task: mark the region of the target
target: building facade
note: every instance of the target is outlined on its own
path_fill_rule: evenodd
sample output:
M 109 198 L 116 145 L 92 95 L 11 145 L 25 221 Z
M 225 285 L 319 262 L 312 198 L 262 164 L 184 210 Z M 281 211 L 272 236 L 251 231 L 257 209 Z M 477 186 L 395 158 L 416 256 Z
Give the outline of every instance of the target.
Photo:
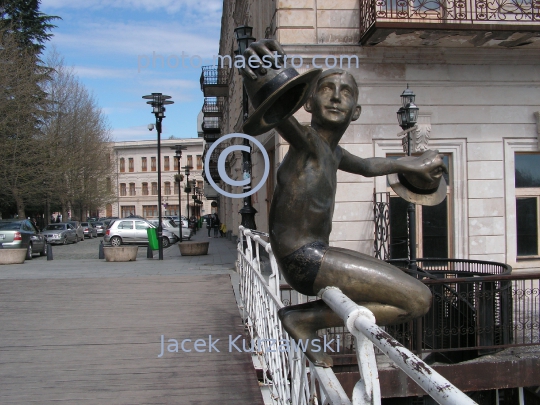
M 400 95 L 407 86 L 416 93 L 416 103 L 420 109 L 418 128 L 414 135 L 418 152 L 426 148 L 440 150 L 449 168 L 447 199 L 437 207 L 417 207 L 417 256 L 488 260 L 511 264 L 515 270 L 540 268 L 540 187 L 538 138 L 540 131 L 540 18 L 534 2 L 523 5 L 510 1 L 503 10 L 488 0 L 482 14 L 479 0 L 449 6 L 443 2 L 397 4 L 370 0 L 279 0 L 275 2 L 224 1 L 219 55 L 233 55 L 237 47 L 233 28 L 244 24 L 254 26 L 253 37 L 278 39 L 288 54 L 302 60 L 301 73 L 316 64 L 324 69 L 341 65 L 355 77 L 359 87 L 360 118 L 351 124 L 340 143 L 343 148 L 362 158 L 404 156 L 396 112 L 400 106 Z M 374 201 L 382 195 L 390 206 L 390 249 L 392 257 L 406 257 L 406 208 L 388 186 L 385 177 L 370 178 L 339 172 L 331 244 L 373 255 L 374 238 Z M 226 92 L 208 93 L 219 108 L 219 136 L 242 131 L 242 80 L 237 68 L 216 69 L 217 79 L 205 88 L 225 86 Z M 271 169 L 266 185 L 251 197 L 257 210 L 256 221 L 258 230 L 268 231 L 268 214 L 275 182 L 276 171 L 289 146 L 274 130 L 257 137 L 269 153 Z M 242 199 L 220 197 L 220 217 L 235 234 L 241 220 Z M 225 167 L 231 180 L 242 180 L 242 159 L 240 151 L 228 155 Z M 261 152 L 253 146 L 252 185 L 259 183 L 265 168 Z M 311 117 L 306 111 L 300 110 L 295 114 L 300 123 L 309 124 Z M 241 193 L 241 188 L 222 184 L 225 191 Z
M 107 216 L 126 217 L 130 215 L 137 215 L 147 218 L 158 217 L 157 146 L 156 140 L 150 141 L 137 141 L 115 142 L 112 146 L 112 152 L 117 163 L 116 182 L 114 186 L 117 191 L 118 198 L 116 203 L 108 204 L 102 215 Z M 203 184 L 202 165 L 203 139 L 199 138 L 190 138 L 186 139 L 173 139 L 161 140 L 161 174 L 162 216 L 188 215 L 197 217 L 210 213 L 210 201 L 202 197 Z M 184 177 L 179 188 L 175 177 L 179 172 L 178 162 L 174 149 L 176 144 L 187 147 L 182 153 L 180 164 L 180 172 Z M 186 183 L 188 179 L 185 173 L 184 166 L 191 166 L 189 178 L 191 189 L 188 196 L 186 192 Z M 181 200 L 179 210 L 179 191 Z M 197 197 L 195 202 L 194 195 Z

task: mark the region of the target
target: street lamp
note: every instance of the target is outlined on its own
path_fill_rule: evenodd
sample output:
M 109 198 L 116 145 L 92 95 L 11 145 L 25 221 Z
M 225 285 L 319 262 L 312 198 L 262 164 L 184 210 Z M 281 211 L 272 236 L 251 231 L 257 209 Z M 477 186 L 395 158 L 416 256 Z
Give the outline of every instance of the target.
M 415 94 L 407 85 L 407 89 L 401 94 L 402 105 L 397 112 L 398 123 L 404 131 L 409 130 L 407 133 L 407 156 L 412 156 L 412 139 L 411 135 L 413 131 L 412 128 L 415 127 L 417 121 L 419 109 L 414 103 L 415 99 Z M 416 252 L 416 208 L 414 203 L 408 203 L 408 221 L 409 269 L 413 271 L 417 271 Z
M 238 45 L 238 49 L 234 52 L 239 55 L 243 55 L 244 52 L 255 39 L 252 36 L 252 27 L 245 25 L 237 27 L 234 31 Z M 252 229 L 256 229 L 255 216 L 257 210 L 252 206 L 251 195 L 244 197 L 243 207 L 239 212 L 242 218 L 241 223 L 245 228 Z M 251 152 L 242 151 L 243 163 L 243 179 L 250 179 L 250 182 L 243 187 L 243 193 L 251 191 L 251 170 L 252 166 L 251 161 Z M 244 84 L 242 86 L 242 104 L 243 122 L 247 121 L 249 110 L 247 90 Z M 248 139 L 244 138 L 243 145 L 251 149 Z
M 182 230 L 181 207 L 181 175 L 180 171 L 181 169 L 180 165 L 182 153 L 182 151 L 187 149 L 187 147 L 183 145 L 176 145 L 170 149 L 175 150 L 175 156 L 177 160 L 177 168 L 178 172 L 176 181 L 178 185 L 178 203 L 179 201 L 178 208 L 179 229 L 180 237 L 180 243 L 183 242 Z
M 181 169 L 185 169 L 186 183 L 185 191 L 187 195 L 187 210 L 188 228 L 189 226 L 189 194 L 191 191 L 191 186 L 189 180 L 190 170 L 194 168 L 191 166 L 186 165 Z
M 169 105 L 175 103 L 169 99 L 172 97 L 161 93 L 153 93 L 142 97 L 144 99 L 151 100 L 146 103 L 151 105 L 153 109 L 152 112 L 155 116 L 156 120 L 157 140 L 157 168 L 158 180 L 157 178 L 158 186 L 158 226 L 157 228 L 158 238 L 159 260 L 163 260 L 163 248 L 162 233 L 163 229 L 162 224 L 162 215 L 161 192 L 161 149 L 160 151 L 161 143 L 162 121 L 165 117 L 164 113 L 166 109 L 165 109 L 164 105 Z

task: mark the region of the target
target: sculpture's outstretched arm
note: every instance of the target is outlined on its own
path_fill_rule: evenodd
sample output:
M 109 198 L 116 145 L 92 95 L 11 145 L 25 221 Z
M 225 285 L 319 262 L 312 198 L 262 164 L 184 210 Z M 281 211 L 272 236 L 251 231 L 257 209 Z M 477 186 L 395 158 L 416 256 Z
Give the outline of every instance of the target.
M 429 150 L 415 159 L 406 161 L 383 158 L 368 158 L 364 159 L 354 155 L 343 149 L 342 150 L 342 157 L 339 165 L 339 169 L 350 173 L 359 174 L 366 177 L 372 177 L 396 173 L 406 173 L 415 174 L 427 181 L 432 181 L 441 176 L 443 172 L 448 172 L 438 151 Z

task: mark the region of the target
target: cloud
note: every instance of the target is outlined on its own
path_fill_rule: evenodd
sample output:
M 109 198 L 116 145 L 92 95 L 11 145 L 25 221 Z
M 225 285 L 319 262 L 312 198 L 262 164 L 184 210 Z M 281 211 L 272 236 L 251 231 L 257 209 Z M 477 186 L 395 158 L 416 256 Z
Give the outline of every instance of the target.
M 102 21 L 98 23 L 80 23 L 76 31 L 68 33 L 64 31 L 56 32 L 52 42 L 62 47 L 68 47 L 86 53 L 121 55 L 128 55 L 133 58 L 133 67 L 137 66 L 138 56 L 145 56 L 151 58 L 154 54 L 163 56 L 166 64 L 169 57 L 173 55 L 179 58 L 183 55 L 190 57 L 197 54 L 203 58 L 210 58 L 217 53 L 218 43 L 215 38 L 210 36 L 206 33 L 196 33 L 190 32 L 177 24 L 162 25 L 142 22 L 134 22 L 128 23 Z M 171 59 L 169 63 L 174 64 L 175 60 Z M 189 60 L 185 60 L 188 65 Z
M 153 11 L 164 10 L 170 14 L 181 12 L 194 12 L 202 8 L 200 0 L 42 0 L 42 8 L 59 9 L 93 9 L 98 10 L 115 8 L 131 10 L 136 9 L 136 10 Z M 221 11 L 222 3 L 218 0 L 205 0 L 204 5 L 204 11 L 212 13 Z
M 93 79 L 97 78 L 102 79 L 123 79 L 129 76 L 135 76 L 135 71 L 128 69 L 123 69 L 105 68 L 82 66 L 74 66 L 74 70 L 77 76 L 83 78 L 88 78 Z
M 156 140 L 156 133 L 155 128 L 153 131 L 149 131 L 147 125 L 142 125 L 140 126 L 114 129 L 112 132 L 112 138 L 114 142 L 127 141 L 154 140 Z M 171 135 L 166 135 L 168 136 L 162 137 L 162 139 L 168 139 Z M 163 133 L 167 133 L 166 127 L 164 123 L 164 129 Z M 148 123 L 152 122 L 150 118 Z M 174 136 L 178 138 L 178 135 Z M 184 137 L 179 137 L 180 138 L 186 138 Z

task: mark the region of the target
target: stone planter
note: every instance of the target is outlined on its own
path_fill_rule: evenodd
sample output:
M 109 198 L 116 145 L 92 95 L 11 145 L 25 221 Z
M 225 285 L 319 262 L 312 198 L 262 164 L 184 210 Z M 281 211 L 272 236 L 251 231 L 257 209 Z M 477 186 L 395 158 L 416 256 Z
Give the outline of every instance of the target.
M 179 248 L 182 256 L 190 256 L 207 255 L 208 253 L 209 242 L 196 242 L 186 242 L 178 243 Z
M 107 246 L 103 248 L 105 259 L 108 262 L 120 262 L 135 261 L 137 256 L 138 246 L 125 246 L 113 247 Z
M 27 252 L 27 248 L 15 249 L 4 248 L 0 250 L 0 265 L 11 264 L 20 264 L 24 263 L 26 256 Z

